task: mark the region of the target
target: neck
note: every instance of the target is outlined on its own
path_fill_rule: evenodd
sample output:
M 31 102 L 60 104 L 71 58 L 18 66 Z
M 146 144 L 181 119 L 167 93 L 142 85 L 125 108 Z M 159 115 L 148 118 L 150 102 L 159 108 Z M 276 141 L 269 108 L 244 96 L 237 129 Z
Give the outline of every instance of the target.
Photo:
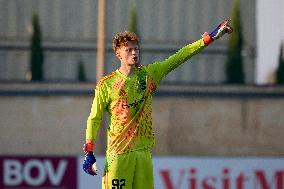
M 119 70 L 122 74 L 126 76 L 130 76 L 133 72 L 135 67 L 135 65 L 121 65 L 121 68 L 120 66 Z

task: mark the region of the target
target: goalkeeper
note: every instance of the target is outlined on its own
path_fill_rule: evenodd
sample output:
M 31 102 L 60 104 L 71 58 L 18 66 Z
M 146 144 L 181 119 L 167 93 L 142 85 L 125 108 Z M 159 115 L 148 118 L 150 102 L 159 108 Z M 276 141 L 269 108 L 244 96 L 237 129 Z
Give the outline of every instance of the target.
M 126 31 L 117 33 L 113 41 L 113 49 L 115 54 L 120 61 L 120 68 L 101 79 L 97 84 L 95 91 L 95 96 L 92 105 L 90 114 L 87 120 L 86 137 L 86 143 L 84 146 L 85 157 L 83 165 L 84 171 L 91 175 L 97 175 L 94 143 L 101 123 L 103 112 L 108 111 L 110 118 L 110 124 L 107 130 L 107 145 L 105 167 L 102 183 L 102 188 L 115 189 L 150 189 L 154 188 L 154 183 L 151 150 L 154 146 L 155 140 L 152 123 L 152 99 L 154 92 L 162 79 L 170 72 L 194 55 L 199 53 L 202 49 L 225 34 L 234 31 L 228 24 L 229 19 L 222 23 L 210 34 L 206 32 L 202 35 L 202 38 L 191 44 L 185 46 L 164 61 L 160 61 L 144 66 L 138 66 L 139 56 L 138 38 L 134 33 Z

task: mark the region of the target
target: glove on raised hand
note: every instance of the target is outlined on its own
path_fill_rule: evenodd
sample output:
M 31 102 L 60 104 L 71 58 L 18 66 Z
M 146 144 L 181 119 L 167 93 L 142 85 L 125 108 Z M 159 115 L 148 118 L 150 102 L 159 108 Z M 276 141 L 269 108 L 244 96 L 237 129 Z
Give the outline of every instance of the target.
M 223 36 L 223 35 L 227 33 L 229 34 L 233 32 L 233 31 L 232 27 L 227 24 L 230 22 L 230 19 L 227 19 L 227 20 L 218 25 L 210 34 L 206 32 L 202 35 L 203 39 L 205 43 L 205 45 L 209 45 L 209 44 Z
M 96 159 L 94 155 L 93 150 L 94 144 L 90 143 L 88 143 L 84 145 L 84 149 L 85 157 L 83 164 L 83 170 L 88 174 L 93 175 L 91 176 L 97 175 Z

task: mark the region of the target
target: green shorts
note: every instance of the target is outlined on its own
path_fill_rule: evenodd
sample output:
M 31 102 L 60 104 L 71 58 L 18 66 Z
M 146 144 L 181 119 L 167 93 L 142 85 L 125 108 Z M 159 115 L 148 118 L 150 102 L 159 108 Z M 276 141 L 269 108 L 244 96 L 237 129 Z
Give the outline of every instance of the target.
M 106 165 L 108 165 L 105 171 L 104 175 L 102 179 L 102 189 L 153 189 L 154 187 L 153 169 L 152 158 L 151 154 L 149 150 L 139 150 L 115 156 L 111 161 L 106 158 Z

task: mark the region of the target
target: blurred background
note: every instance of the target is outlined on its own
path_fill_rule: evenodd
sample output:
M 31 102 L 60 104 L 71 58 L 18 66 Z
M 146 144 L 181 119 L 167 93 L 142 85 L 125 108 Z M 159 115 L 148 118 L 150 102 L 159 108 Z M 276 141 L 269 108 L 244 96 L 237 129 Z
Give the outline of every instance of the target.
M 166 58 L 183 46 L 199 39 L 204 32 L 210 32 L 220 23 L 228 18 L 232 19 L 231 23 L 235 33 L 226 36 L 214 43 L 171 73 L 164 79 L 157 91 L 153 103 L 153 119 L 157 142 L 153 150 L 157 188 L 188 188 L 192 189 L 207 188 L 233 189 L 252 188 L 253 179 L 245 179 L 238 185 L 225 186 L 225 180 L 241 173 L 251 175 L 245 178 L 255 178 L 258 184 L 253 188 L 284 188 L 284 157 L 283 139 L 284 135 L 284 59 L 283 55 L 284 27 L 284 2 L 280 0 L 217 0 L 213 1 L 181 0 L 140 1 L 136 0 L 113 1 L 107 0 L 86 0 L 82 1 L 70 0 L 0 0 L 0 105 L 1 121 L 0 152 L 3 180 L 0 188 L 41 187 L 89 188 L 79 183 L 92 183 L 99 189 L 100 184 L 81 175 L 80 168 L 67 167 L 77 175 L 78 181 L 71 186 L 61 184 L 71 182 L 67 180 L 56 184 L 50 177 L 41 186 L 37 176 L 50 176 L 47 159 L 54 165 L 54 172 L 58 177 L 62 158 L 72 164 L 74 159 L 80 164 L 85 136 L 86 121 L 91 107 L 96 81 L 104 75 L 116 69 L 119 65 L 111 46 L 113 37 L 117 32 L 128 30 L 136 32 L 140 38 L 141 64 L 146 65 Z M 222 181 L 210 180 L 196 185 L 177 179 L 186 180 L 180 173 L 187 164 L 191 170 L 190 162 L 195 162 L 195 167 L 200 173 L 198 178 L 208 178 L 206 174 L 214 175 Z M 96 146 L 96 152 L 101 162 L 105 152 L 107 119 L 105 119 L 100 130 Z M 166 157 L 172 176 L 167 174 L 160 163 Z M 43 164 L 32 163 L 29 169 L 24 167 L 29 163 L 29 156 Z M 210 166 L 203 166 L 205 156 Z M 227 168 L 232 171 L 234 176 L 228 176 Z M 169 164 L 179 162 L 176 169 Z M 263 175 L 259 174 L 254 170 L 264 170 Z M 222 160 L 231 160 L 225 166 Z M 10 158 L 18 160 L 14 165 Z M 190 179 L 198 176 L 190 174 Z M 247 170 L 253 164 L 254 168 Z M 34 179 L 34 184 L 28 182 Z

